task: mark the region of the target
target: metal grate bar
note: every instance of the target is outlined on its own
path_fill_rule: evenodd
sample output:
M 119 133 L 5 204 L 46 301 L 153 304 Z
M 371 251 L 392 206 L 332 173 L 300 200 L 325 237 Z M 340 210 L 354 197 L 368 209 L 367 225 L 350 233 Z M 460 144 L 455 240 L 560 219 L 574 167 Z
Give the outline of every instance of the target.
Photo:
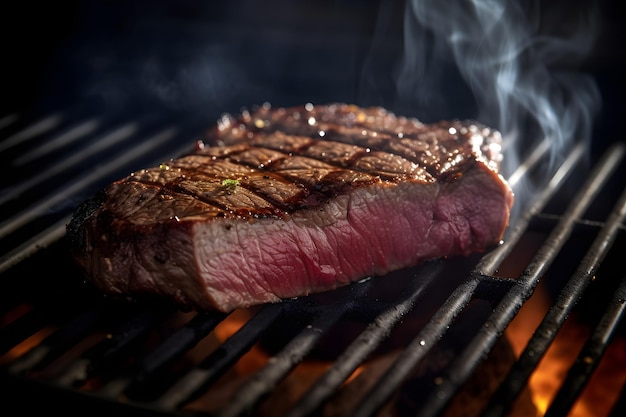
M 264 307 L 232 336 L 221 345 L 195 369 L 188 373 L 155 401 L 155 405 L 157 409 L 173 410 L 194 399 L 202 393 L 204 389 L 214 382 L 246 352 L 276 320 L 285 310 L 286 305 L 289 301 L 282 303 L 270 304 Z
M 16 122 L 19 118 L 18 114 L 14 113 L 13 114 L 9 114 L 0 118 L 0 129 L 3 129 L 11 125 Z
M 476 273 L 487 276 L 492 275 L 500 264 L 513 249 L 526 230 L 531 219 L 543 210 L 547 203 L 562 185 L 565 178 L 573 172 L 573 168 L 580 160 L 584 153 L 583 146 L 580 144 L 575 147 L 552 177 L 532 204 L 521 216 L 507 233 L 507 235 L 502 245 L 484 256 L 480 261 L 476 267 Z M 526 173 L 529 169 L 528 165 L 536 163 L 538 159 L 533 152 L 530 161 L 525 162 L 516 172 L 522 171 Z
M 209 333 L 227 316 L 223 313 L 210 312 L 197 314 L 187 324 L 172 334 L 149 353 L 138 360 L 128 371 L 113 378 L 98 392 L 100 396 L 113 399 L 124 393 L 132 395 L 141 392 L 141 388 L 155 375 L 187 350 L 194 346 Z
M 81 123 L 73 127 L 52 139 L 30 150 L 14 160 L 13 162 L 15 166 L 24 165 L 39 158 L 46 156 L 50 152 L 52 152 L 62 148 L 96 131 L 96 129 L 100 127 L 101 123 L 99 119 L 94 118 Z M 113 140 L 111 136 L 108 136 L 109 140 Z
M 177 134 L 178 130 L 174 128 L 168 128 L 150 137 L 144 141 L 128 149 L 122 154 L 103 165 L 99 165 L 85 175 L 66 183 L 63 191 L 57 189 L 54 193 L 55 197 L 44 199 L 45 203 L 39 202 L 17 215 L 0 224 L 0 238 L 35 219 L 44 211 L 57 204 L 83 192 L 97 182 L 109 176 L 148 152 L 163 145 Z M 69 221 L 71 213 L 40 233 L 24 242 L 0 257 L 0 272 L 4 272 L 43 248 L 63 237 L 65 233 L 65 226 Z M 175 151 L 177 154 L 189 149 L 189 143 Z M 155 164 L 168 157 L 164 156 L 155 160 Z
M 626 217 L 626 190 L 608 218 L 604 228 L 600 232 L 574 274 L 567 283 L 535 332 L 533 336 L 497 392 L 492 398 L 492 402 L 485 411 L 485 417 L 498 416 L 506 412 L 512 401 L 519 393 L 556 336 L 557 332 L 560 328 L 578 300 L 588 286 L 597 269 L 609 251 Z
M 16 265 L 65 236 L 66 230 L 66 224 L 70 221 L 71 215 L 63 217 L 63 218 L 41 232 L 35 235 L 4 255 L 0 257 L 0 273 L 4 272 Z
M 163 143 L 173 137 L 175 131 L 170 129 L 144 142 L 143 146 L 139 145 L 135 147 L 135 151 L 130 150 L 123 155 L 111 161 L 104 167 L 94 167 L 90 174 L 67 182 L 62 190 L 56 190 L 20 212 L 0 224 L 0 238 L 4 237 L 30 222 L 36 219 L 48 211 L 56 205 L 68 200 L 73 196 L 83 190 L 90 184 L 98 180 L 136 158 L 138 152 L 142 153 L 158 145 Z
M 626 310 L 626 274 L 622 280 L 609 305 L 593 333 L 583 347 L 576 361 L 569 371 L 565 381 L 556 395 L 545 416 L 550 417 L 566 415 L 589 380 L 590 376 L 597 366 Z
M 58 126 L 63 121 L 63 117 L 58 114 L 53 114 L 12 135 L 0 142 L 0 152 L 22 143 L 24 143 Z
M 203 312 L 195 315 L 193 319 L 188 323 L 162 342 L 157 348 L 138 362 L 131 384 L 127 389 L 129 391 L 135 390 L 142 384 L 147 381 L 150 377 L 187 350 L 194 346 L 203 338 L 208 334 L 222 321 L 227 317 L 227 314 L 216 312 Z
M 318 409 L 377 347 L 406 313 L 410 311 L 423 294 L 425 288 L 431 284 L 433 280 L 439 273 L 442 267 L 441 263 L 430 263 L 420 270 L 420 279 L 412 281 L 413 286 L 403 300 L 398 300 L 397 304 L 391 306 L 378 315 L 354 341 L 335 361 L 332 367 L 321 377 L 292 410 L 285 417 L 300 417 L 308 415 Z
M 44 368 L 55 360 L 78 340 L 92 331 L 93 327 L 102 317 L 104 312 L 101 308 L 96 308 L 79 315 L 55 331 L 21 357 L 14 361 L 9 368 L 11 373 L 18 374 L 28 371 L 36 370 L 40 370 Z
M 159 322 L 170 312 L 149 310 L 138 315 L 133 319 L 129 321 L 122 327 L 108 337 L 105 343 L 96 350 L 90 351 L 87 356 L 91 358 L 89 373 L 99 373 L 101 369 L 107 367 L 128 345 L 151 329 L 155 324 Z
M 384 405 L 391 395 L 401 384 L 409 374 L 413 368 L 437 342 L 441 338 L 455 318 L 466 306 L 471 300 L 473 294 L 479 283 L 479 279 L 470 279 L 457 287 L 453 293 L 445 302 L 428 323 L 401 353 L 396 360 L 365 397 L 358 409 L 354 412 L 353 417 L 364 417 L 371 416 Z
M 270 358 L 267 365 L 255 374 L 251 375 L 247 381 L 233 396 L 228 403 L 217 413 L 218 417 L 234 417 L 243 415 L 254 407 L 263 397 L 271 392 L 276 386 L 310 351 L 317 342 L 350 308 L 351 303 L 342 303 L 335 308 L 327 308 L 298 334 L 277 354 Z
M 134 341 L 149 331 L 157 323 L 165 317 L 166 313 L 163 309 L 156 311 L 151 310 L 142 312 L 124 323 L 120 328 L 115 331 L 110 333 L 105 340 L 88 351 L 79 359 L 56 378 L 56 384 L 63 386 L 78 386 L 93 375 L 97 375 L 106 374 L 115 360 L 126 352 L 126 348 Z
M 508 177 L 508 181 L 511 187 L 515 189 L 518 185 L 519 181 L 526 177 L 529 171 L 539 163 L 546 154 L 550 147 L 550 141 L 547 137 L 542 142 L 534 148 L 532 152 L 524 162 L 518 166 L 512 174 Z
M 452 363 L 450 374 L 443 378 L 434 393 L 429 398 L 421 411 L 423 416 L 435 416 L 443 409 L 462 384 L 467 380 L 482 358 L 485 352 L 491 349 L 502 332 L 514 317 L 523 303 L 532 293 L 539 280 L 549 267 L 571 233 L 577 221 L 588 207 L 621 159 L 624 153 L 624 145 L 617 145 L 607 151 L 577 195 L 573 199 L 574 204 L 568 207 L 562 218 L 539 251 L 518 280 L 520 284 L 513 287 L 495 308 L 493 312 L 467 347 Z
M 136 123 L 130 123 L 116 129 L 100 138 L 95 139 L 91 144 L 82 150 L 73 153 L 62 159 L 57 161 L 46 169 L 27 179 L 19 183 L 14 185 L 4 194 L 0 198 L 0 205 L 6 202 L 19 197 L 25 191 L 45 181 L 54 176 L 61 174 L 65 171 L 88 158 L 93 156 L 127 139 L 133 135 L 138 131 L 138 127 Z M 29 161 L 22 160 L 32 155 L 35 151 L 13 161 L 15 166 Z M 79 129 L 79 133 L 87 135 L 90 131 L 83 131 Z M 55 143 L 54 139 L 46 145 Z M 37 152 L 41 151 L 41 148 L 36 148 Z

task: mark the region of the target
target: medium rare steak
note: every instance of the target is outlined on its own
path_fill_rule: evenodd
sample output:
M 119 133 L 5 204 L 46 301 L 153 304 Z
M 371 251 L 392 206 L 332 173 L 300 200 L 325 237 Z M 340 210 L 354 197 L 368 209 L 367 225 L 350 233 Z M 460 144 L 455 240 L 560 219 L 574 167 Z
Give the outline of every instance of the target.
M 134 173 L 115 182 L 78 207 L 67 229 L 73 256 L 91 282 L 106 293 L 132 297 L 143 294 L 162 295 L 187 308 L 224 311 L 329 290 L 369 276 L 377 276 L 431 259 L 466 255 L 487 250 L 500 241 L 507 226 L 514 193 L 499 173 L 501 134 L 475 122 L 447 121 L 428 125 L 411 118 L 399 117 L 379 107 L 364 108 L 336 103 L 326 105 L 275 108 L 265 105 L 234 117 L 225 114 L 207 133 L 202 146 L 191 154 Z

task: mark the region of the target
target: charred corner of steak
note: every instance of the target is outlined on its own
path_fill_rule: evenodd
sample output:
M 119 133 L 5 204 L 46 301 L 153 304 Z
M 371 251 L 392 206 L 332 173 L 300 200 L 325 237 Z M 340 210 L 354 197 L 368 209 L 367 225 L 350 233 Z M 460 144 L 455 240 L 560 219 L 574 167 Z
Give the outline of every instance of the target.
M 225 115 L 206 133 L 206 143 L 213 143 L 193 153 L 132 174 L 112 183 L 78 209 L 67 228 L 73 255 L 89 281 L 104 292 L 130 297 L 146 294 L 164 296 L 187 308 L 225 311 L 325 291 L 371 276 L 378 276 L 431 259 L 480 253 L 499 243 L 507 226 L 514 198 L 511 189 L 499 173 L 501 136 L 498 132 L 474 122 L 448 121 L 428 125 L 413 118 L 399 117 L 380 107 L 365 108 L 339 103 L 278 108 L 265 105 L 236 116 Z

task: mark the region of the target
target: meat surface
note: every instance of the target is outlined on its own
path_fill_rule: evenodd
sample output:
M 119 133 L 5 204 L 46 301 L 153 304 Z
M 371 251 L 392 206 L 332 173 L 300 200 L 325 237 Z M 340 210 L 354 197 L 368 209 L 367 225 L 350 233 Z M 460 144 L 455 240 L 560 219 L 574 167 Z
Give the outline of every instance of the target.
M 514 198 L 511 189 L 499 173 L 501 136 L 498 132 L 474 122 L 445 121 L 427 126 L 414 118 L 399 117 L 380 107 L 363 108 L 341 103 L 275 108 L 265 105 L 234 117 L 226 114 L 207 132 L 204 144 L 193 153 L 132 174 L 113 183 L 78 208 L 67 228 L 72 254 L 90 282 L 106 293 L 132 297 L 144 294 L 164 296 L 189 309 L 224 311 L 330 290 L 367 277 L 376 276 L 433 259 L 480 253 L 499 243 L 507 226 Z

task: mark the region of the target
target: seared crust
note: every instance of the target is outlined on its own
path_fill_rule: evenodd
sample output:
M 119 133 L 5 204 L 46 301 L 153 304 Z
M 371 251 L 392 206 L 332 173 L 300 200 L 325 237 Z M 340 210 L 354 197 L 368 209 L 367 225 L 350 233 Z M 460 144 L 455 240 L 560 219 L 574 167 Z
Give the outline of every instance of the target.
M 208 135 L 208 140 L 219 142 L 221 146 L 207 147 L 189 155 L 132 174 L 108 187 L 108 210 L 135 223 L 175 220 L 197 216 L 251 218 L 292 215 L 295 211 L 318 206 L 356 187 L 382 183 L 398 184 L 407 181 L 425 184 L 454 181 L 475 163 L 480 162 L 497 171 L 501 157 L 499 151 L 501 138 L 499 133 L 473 122 L 456 121 L 425 125 L 414 119 L 400 118 L 381 108 L 364 109 L 344 104 L 334 104 L 327 106 L 302 106 L 285 109 L 261 107 L 254 112 L 243 112 L 238 120 L 226 115 Z M 151 214 L 144 218 L 137 215 L 139 207 L 144 207 L 143 212 Z

